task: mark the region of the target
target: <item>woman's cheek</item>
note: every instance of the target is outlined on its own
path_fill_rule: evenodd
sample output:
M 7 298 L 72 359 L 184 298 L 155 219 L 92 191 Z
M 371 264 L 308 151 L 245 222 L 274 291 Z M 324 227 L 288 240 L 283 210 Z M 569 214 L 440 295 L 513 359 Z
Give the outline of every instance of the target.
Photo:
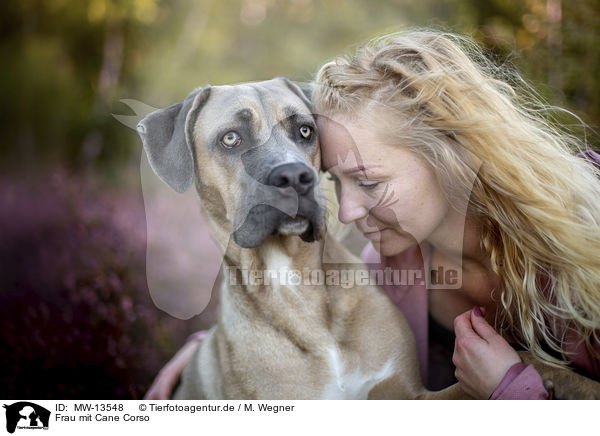
M 399 220 L 397 215 L 394 209 L 390 207 L 377 207 L 371 209 L 370 214 L 376 218 L 380 222 L 384 223 L 393 227 L 397 227 L 399 224 Z

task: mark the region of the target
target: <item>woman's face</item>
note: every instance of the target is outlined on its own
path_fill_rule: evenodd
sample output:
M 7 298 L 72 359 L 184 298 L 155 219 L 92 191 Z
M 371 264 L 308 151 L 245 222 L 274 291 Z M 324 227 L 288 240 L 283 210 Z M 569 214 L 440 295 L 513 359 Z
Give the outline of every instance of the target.
M 330 118 L 319 116 L 318 126 L 321 144 L 323 168 L 330 173 L 336 184 L 336 192 L 339 203 L 339 220 L 346 224 L 354 222 L 358 228 L 383 256 L 393 256 L 424 240 L 430 240 L 442 232 L 444 218 L 448 212 L 449 206 L 432 170 L 426 163 L 402 145 L 383 143 L 375 127 L 370 127 L 363 117 L 358 117 L 358 122 L 342 115 L 337 115 Z

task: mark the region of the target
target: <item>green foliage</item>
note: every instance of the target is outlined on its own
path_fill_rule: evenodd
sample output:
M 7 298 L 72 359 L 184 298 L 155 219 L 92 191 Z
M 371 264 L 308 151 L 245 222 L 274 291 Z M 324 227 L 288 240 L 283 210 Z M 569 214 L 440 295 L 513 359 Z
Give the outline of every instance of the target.
M 18 2 L 4 2 L 0 7 L 0 55 L 3 65 L 0 89 L 4 147 L 0 153 L 4 162 L 29 164 L 43 160 L 62 161 L 76 168 L 116 165 L 139 157 L 140 145 L 135 134 L 114 120 L 110 113 L 130 113 L 118 100 L 122 98 L 134 98 L 155 106 L 164 106 L 180 100 L 193 88 L 206 84 L 223 84 L 257 80 L 283 75 L 302 81 L 309 80 L 322 63 L 372 36 L 410 26 L 432 26 L 472 34 L 502 60 L 508 56 L 550 103 L 566 107 L 594 127 L 600 121 L 600 27 L 600 14 L 596 0 L 569 2 L 562 0 L 351 0 L 340 2 L 321 0 L 123 0 L 22 0 Z

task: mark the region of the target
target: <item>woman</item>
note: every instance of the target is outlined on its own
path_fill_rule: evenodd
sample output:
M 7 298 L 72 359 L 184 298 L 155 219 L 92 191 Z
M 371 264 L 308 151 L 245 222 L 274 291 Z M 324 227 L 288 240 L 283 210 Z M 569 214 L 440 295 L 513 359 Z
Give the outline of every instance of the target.
M 354 223 L 372 243 L 363 251 L 363 260 L 397 268 L 418 264 L 429 272 L 454 271 L 448 280 L 428 281 L 427 285 L 385 286 L 392 299 L 404 312 L 416 336 L 424 375 L 427 367 L 428 336 L 427 313 L 438 328 L 456 334 L 452 360 L 456 366 L 455 374 L 465 391 L 477 398 L 549 398 L 534 367 L 523 365 L 511 343 L 522 346 L 543 362 L 564 366 L 569 362 L 591 378 L 600 379 L 600 184 L 591 153 L 583 158 L 574 156 L 571 150 L 580 147 L 575 139 L 556 130 L 541 117 L 531 98 L 524 100 L 505 81 L 494 78 L 494 69 L 466 39 L 433 32 L 409 32 L 376 39 L 348 58 L 340 58 L 321 67 L 312 91 L 325 168 L 335 181 L 341 222 Z M 185 351 L 170 367 L 178 372 L 186 358 Z M 170 376 L 157 383 L 168 387 L 176 373 L 172 370 Z

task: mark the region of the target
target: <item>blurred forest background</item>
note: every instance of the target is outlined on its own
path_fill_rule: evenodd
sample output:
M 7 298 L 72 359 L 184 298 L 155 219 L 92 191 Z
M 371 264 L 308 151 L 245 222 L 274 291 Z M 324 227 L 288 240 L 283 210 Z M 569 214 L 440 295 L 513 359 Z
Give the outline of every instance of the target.
M 157 310 L 149 296 L 145 276 L 145 217 L 139 177 L 141 144 L 135 132 L 116 121 L 110 114 L 133 114 L 119 99 L 132 98 L 160 108 L 182 100 L 193 88 L 207 84 L 217 85 L 260 80 L 282 75 L 308 82 L 322 63 L 373 36 L 411 26 L 433 27 L 473 35 L 499 63 L 515 66 L 548 103 L 568 109 L 585 121 L 589 148 L 597 148 L 600 119 L 600 2 L 596 0 L 347 0 L 189 0 L 13 0 L 0 3 L 0 57 L 2 64 L 0 86 L 2 136 L 0 186 L 0 224 L 2 231 L 0 257 L 0 398 L 141 398 L 156 372 L 192 332 L 213 322 L 209 315 L 184 322 Z M 560 120 L 574 126 L 580 122 L 574 117 L 561 115 Z M 575 132 L 583 136 L 583 128 L 575 126 Z

